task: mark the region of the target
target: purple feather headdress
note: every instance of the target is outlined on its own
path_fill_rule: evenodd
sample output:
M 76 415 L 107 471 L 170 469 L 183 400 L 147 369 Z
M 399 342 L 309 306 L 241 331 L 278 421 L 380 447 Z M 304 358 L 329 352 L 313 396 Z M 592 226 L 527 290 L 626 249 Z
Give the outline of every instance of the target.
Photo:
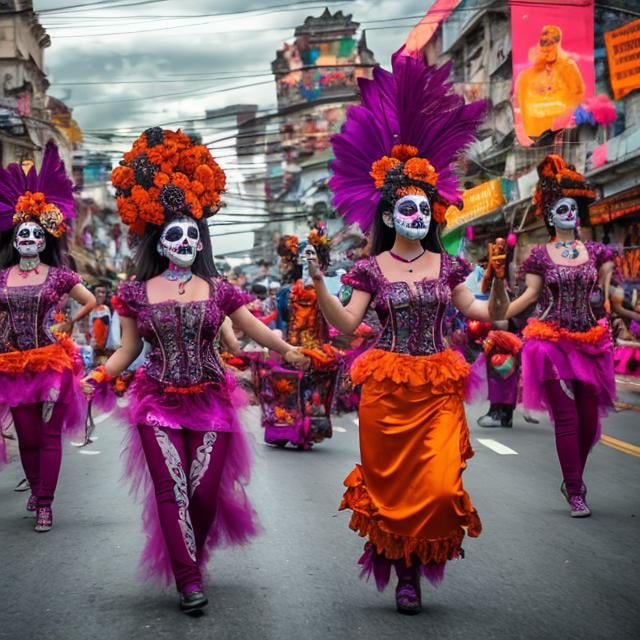
M 10 229 L 16 224 L 27 221 L 37 222 L 48 232 L 58 238 L 66 229 L 65 221 L 72 219 L 76 216 L 73 183 L 66 173 L 63 161 L 60 157 L 57 146 L 51 140 L 46 146 L 40 172 L 33 166 L 25 173 L 19 164 L 13 163 L 4 168 L 0 168 L 0 232 Z
M 381 198 L 391 202 L 406 193 L 422 192 L 430 197 L 435 219 L 442 223 L 447 206 L 460 201 L 459 184 L 452 167 L 460 152 L 474 141 L 477 128 L 484 116 L 487 106 L 486 100 L 465 105 L 463 97 L 454 93 L 448 79 L 452 63 L 439 67 L 426 65 L 422 60 L 397 52 L 392 59 L 392 73 L 380 68 L 374 69 L 373 80 L 360 79 L 361 105 L 349 107 L 341 133 L 331 137 L 335 159 L 331 164 L 333 174 L 329 183 L 334 194 L 333 204 L 348 223 L 357 223 L 366 234 L 371 227 Z

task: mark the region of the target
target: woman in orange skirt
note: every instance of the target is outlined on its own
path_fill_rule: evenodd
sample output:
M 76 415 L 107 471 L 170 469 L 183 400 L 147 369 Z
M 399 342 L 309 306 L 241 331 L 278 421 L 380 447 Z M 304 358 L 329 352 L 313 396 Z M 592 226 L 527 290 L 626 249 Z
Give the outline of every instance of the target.
M 361 81 L 362 106 L 351 107 L 341 134 L 334 137 L 333 189 L 335 206 L 349 223 L 358 222 L 365 233 L 372 231 L 371 256 L 357 263 L 342 281 L 352 292 L 346 307 L 328 292 L 315 261 L 310 261 L 310 271 L 315 283 L 320 307 L 329 323 L 348 335 L 354 331 L 370 306 L 376 311 L 383 328 L 376 344 L 354 362 L 351 372 L 353 383 L 363 385 L 359 413 L 361 461 L 344 481 L 347 488 L 341 508 L 353 510 L 350 526 L 367 540 L 361 562 L 364 576 L 374 575 L 379 590 L 388 585 L 392 567 L 397 572 L 396 606 L 401 613 L 414 614 L 421 610 L 420 575 L 437 584 L 443 577 L 446 561 L 463 556 L 462 543 L 465 533 L 473 537 L 480 535 L 481 522 L 460 478 L 472 452 L 463 401 L 471 368 L 459 353 L 447 348 L 443 334 L 443 322 L 448 305 L 453 304 L 468 317 L 489 321 L 488 304 L 477 300 L 463 283 L 469 271 L 464 262 L 442 251 L 437 230 L 449 205 L 458 200 L 457 185 L 450 166 L 460 149 L 472 141 L 485 104 L 468 104 L 449 90 L 448 70 L 425 66 L 420 60 L 398 55 L 393 59 L 393 74 L 376 68 L 373 81 Z M 428 127 L 421 119 L 428 113 L 434 116 Z

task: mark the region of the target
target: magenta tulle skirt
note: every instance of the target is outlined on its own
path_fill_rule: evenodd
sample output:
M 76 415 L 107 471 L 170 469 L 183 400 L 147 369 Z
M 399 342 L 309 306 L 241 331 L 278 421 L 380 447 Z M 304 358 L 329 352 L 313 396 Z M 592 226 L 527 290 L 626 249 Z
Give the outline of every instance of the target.
M 197 431 L 243 431 L 239 421 L 237 410 L 248 405 L 246 394 L 237 385 L 235 378 L 227 371 L 225 383 L 203 385 L 201 390 L 185 393 L 167 391 L 167 386 L 146 375 L 144 368 L 139 368 L 127 393 L 128 403 L 126 413 L 128 422 L 133 425 L 142 424 L 152 426 L 160 426 L 177 429 L 185 427 Z
M 546 411 L 550 409 L 544 392 L 543 383 L 549 380 L 576 380 L 590 387 L 598 399 L 599 416 L 605 416 L 614 405 L 616 397 L 616 390 L 613 361 L 613 348 L 610 334 L 607 333 L 598 343 L 582 342 L 563 337 L 555 341 L 533 338 L 526 338 L 522 352 L 523 390 L 523 403 L 525 410 Z
M 147 466 L 137 425 L 161 426 L 179 429 L 183 426 L 188 429 L 232 432 L 217 497 L 217 510 L 203 549 L 198 558 L 200 568 L 204 576 L 210 554 L 216 549 L 228 546 L 245 544 L 259 532 L 258 519 L 246 493 L 252 466 L 252 449 L 249 437 L 241 426 L 238 411 L 249 405 L 244 392 L 235 387 L 235 379 L 228 389 L 210 385 L 200 392 L 187 394 L 163 393 L 163 385 L 150 378 L 140 369 L 127 394 L 129 405 L 124 411 L 130 420 L 123 444 L 122 458 L 124 463 L 123 478 L 129 483 L 132 496 L 142 504 L 142 518 L 146 541 L 140 560 L 140 568 L 144 577 L 170 584 L 174 579 L 171 563 L 158 516 L 154 487 Z
M 80 384 L 80 375 L 69 369 L 64 369 L 60 372 L 51 369 L 40 372 L 25 370 L 17 374 L 0 372 L 0 404 L 11 408 L 22 405 L 53 401 L 64 405 L 64 421 L 62 427 L 63 436 L 69 439 L 83 439 L 87 411 L 87 401 Z M 0 436 L 0 467 L 7 462 L 7 458 L 4 438 Z
M 631 344 L 617 345 L 614 352 L 614 367 L 615 373 L 623 375 L 640 377 L 640 344 L 635 345 Z

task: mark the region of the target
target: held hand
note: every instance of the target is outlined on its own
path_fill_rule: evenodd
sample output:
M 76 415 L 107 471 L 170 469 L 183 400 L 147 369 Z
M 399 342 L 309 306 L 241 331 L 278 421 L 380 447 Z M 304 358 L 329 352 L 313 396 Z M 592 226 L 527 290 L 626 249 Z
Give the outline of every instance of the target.
M 310 256 L 305 259 L 308 267 L 309 275 L 312 280 L 316 280 L 321 279 L 323 275 L 318 264 L 318 260 L 316 256 Z
M 83 393 L 87 396 L 87 399 L 91 399 L 94 394 L 96 390 L 96 385 L 95 380 L 88 375 L 88 376 L 83 377 L 80 381 L 81 388 Z
M 296 347 L 291 347 L 284 355 L 284 360 L 289 364 L 293 366 L 298 369 L 302 369 L 303 370 L 308 368 L 310 363 L 309 358 L 305 357 Z
M 50 328 L 51 332 L 55 334 L 64 334 L 70 336 L 72 332 L 73 328 L 73 323 L 70 321 L 65 321 L 52 325 Z

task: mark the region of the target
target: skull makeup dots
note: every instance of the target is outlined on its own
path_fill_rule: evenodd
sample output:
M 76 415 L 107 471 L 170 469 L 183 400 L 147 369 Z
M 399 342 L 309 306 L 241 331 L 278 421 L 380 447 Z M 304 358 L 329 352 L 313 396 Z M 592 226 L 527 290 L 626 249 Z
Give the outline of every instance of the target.
M 298 251 L 298 264 L 303 265 L 307 264 L 309 258 L 317 258 L 317 253 L 315 247 L 309 241 L 304 241 L 300 243 Z
M 30 258 L 35 257 L 45 249 L 46 245 L 46 237 L 43 228 L 38 224 L 31 221 L 20 224 L 15 235 L 14 242 L 14 247 L 21 257 Z
M 410 240 L 423 240 L 427 235 L 430 227 L 432 214 L 429 201 L 426 196 L 418 195 L 408 195 L 401 198 L 396 202 L 393 213 L 393 226 L 398 234 Z
M 200 237 L 199 229 L 197 225 L 193 220 L 186 218 L 178 218 L 168 223 L 163 230 L 157 246 L 157 250 L 159 254 L 167 258 L 170 262 L 178 267 L 187 268 L 193 264 L 197 256 L 197 252 L 202 250 L 203 246 Z
M 566 230 L 575 229 L 578 223 L 578 206 L 576 202 L 573 198 L 562 197 L 553 204 L 549 212 L 549 223 L 557 229 Z

